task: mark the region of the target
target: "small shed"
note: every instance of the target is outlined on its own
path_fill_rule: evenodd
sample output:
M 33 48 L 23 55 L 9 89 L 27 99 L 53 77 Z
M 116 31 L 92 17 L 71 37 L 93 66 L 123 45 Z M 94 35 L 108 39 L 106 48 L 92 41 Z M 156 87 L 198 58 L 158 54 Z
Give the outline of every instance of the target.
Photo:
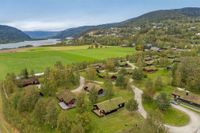
M 75 107 L 76 98 L 75 94 L 70 91 L 71 90 L 66 89 L 62 91 L 57 94 L 57 98 L 60 102 L 60 104 L 61 102 L 63 106 L 63 102 L 68 108 L 72 108 Z
M 97 116 L 102 117 L 111 113 L 115 112 L 121 108 L 123 108 L 125 105 L 125 101 L 122 97 L 119 97 L 115 98 L 101 102 L 102 103 L 98 103 L 93 106 L 93 111 Z

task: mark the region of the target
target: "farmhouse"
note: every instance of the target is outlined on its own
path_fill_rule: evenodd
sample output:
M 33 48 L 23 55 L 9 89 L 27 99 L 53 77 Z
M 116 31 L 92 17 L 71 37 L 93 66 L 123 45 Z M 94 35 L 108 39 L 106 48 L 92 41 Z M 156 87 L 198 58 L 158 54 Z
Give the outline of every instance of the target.
M 92 64 L 92 67 L 98 70 L 102 70 L 105 69 L 105 65 L 102 63 L 95 63 L 97 64 Z
M 186 91 L 182 90 L 184 91 L 176 90 L 171 94 L 173 95 L 175 100 L 178 101 L 184 102 L 195 106 L 200 107 L 200 96 L 196 94 L 192 93 L 188 91 Z
M 83 88 L 85 91 L 90 92 L 92 91 L 93 88 L 97 93 L 99 97 L 100 96 L 104 95 L 104 89 L 100 86 L 96 84 L 92 83 L 89 83 L 85 84 L 85 86 Z
M 36 85 L 40 84 L 39 79 L 36 77 L 30 77 L 32 78 L 24 79 L 20 79 L 17 81 L 17 85 L 20 87 L 25 87 L 31 85 Z
M 59 105 L 60 105 L 62 109 L 69 109 L 75 107 L 76 97 L 70 90 L 65 89 L 65 90 L 62 91 L 58 93 L 57 98 L 60 102 Z
M 97 116 L 102 117 L 111 113 L 115 112 L 121 108 L 123 108 L 125 105 L 125 101 L 122 97 L 118 97 L 116 98 L 112 98 L 114 99 L 104 101 L 100 103 L 95 104 L 93 107 L 93 111 Z

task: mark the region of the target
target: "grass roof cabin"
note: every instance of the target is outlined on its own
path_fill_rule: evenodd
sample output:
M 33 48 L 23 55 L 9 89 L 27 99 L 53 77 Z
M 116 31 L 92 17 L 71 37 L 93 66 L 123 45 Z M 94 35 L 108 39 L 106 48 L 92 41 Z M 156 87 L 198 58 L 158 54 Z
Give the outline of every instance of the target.
M 60 102 L 59 105 L 60 105 L 62 109 L 69 109 L 75 107 L 76 97 L 74 93 L 73 94 L 70 90 L 64 89 L 66 90 L 61 91 L 57 94 L 57 98 Z
M 146 61 L 144 62 L 146 66 L 152 66 L 154 63 L 154 61 L 152 60 L 148 61 Z
M 96 69 L 99 70 L 104 70 L 105 68 L 105 64 L 101 63 L 95 63 L 97 64 L 92 64 L 91 66 Z
M 39 79 L 36 77 L 29 77 L 31 78 L 23 79 L 18 79 L 17 82 L 17 86 L 20 87 L 24 87 L 32 85 L 36 85 L 40 84 Z
M 152 73 L 158 71 L 158 67 L 157 69 L 155 66 L 146 66 L 148 67 L 144 67 L 143 70 L 144 71 L 150 73 Z
M 174 55 L 167 55 L 168 59 L 175 59 L 177 57 Z
M 120 60 L 119 62 L 118 60 L 118 65 L 121 67 L 129 67 L 128 63 L 126 61 Z
M 195 106 L 198 107 L 200 107 L 200 95 L 195 94 L 191 92 L 183 90 L 184 91 L 176 90 L 171 94 L 173 95 L 175 100 L 178 101 L 184 102 Z
M 149 56 L 148 56 L 144 58 L 144 61 L 149 61 L 153 60 L 153 58 Z
M 97 93 L 99 97 L 100 96 L 104 95 L 104 90 L 101 86 L 94 83 L 86 83 L 83 88 L 85 91 L 90 92 L 92 91 L 93 88 Z
M 125 101 L 122 97 L 119 97 L 115 98 L 101 102 L 102 103 L 98 103 L 93 106 L 93 111 L 97 116 L 102 117 L 111 113 L 115 112 L 121 108 L 123 108 L 125 105 Z

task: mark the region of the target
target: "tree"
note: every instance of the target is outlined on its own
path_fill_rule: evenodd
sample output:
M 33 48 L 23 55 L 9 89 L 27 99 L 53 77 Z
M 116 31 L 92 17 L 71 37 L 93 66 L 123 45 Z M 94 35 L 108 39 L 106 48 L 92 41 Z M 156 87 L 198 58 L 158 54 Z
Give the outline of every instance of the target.
M 170 106 L 170 100 L 167 95 L 166 93 L 162 93 L 158 96 L 157 96 L 156 100 L 156 104 L 159 109 L 163 111 L 166 111 Z
M 106 60 L 105 65 L 106 63 L 106 69 L 109 71 L 114 71 L 115 67 L 115 64 L 113 60 L 109 59 L 110 60 Z
M 160 90 L 163 88 L 163 82 L 161 77 L 157 77 L 154 84 L 155 89 L 159 91 Z
M 46 105 L 48 104 L 48 100 L 41 98 L 43 99 L 38 100 L 38 101 L 35 106 L 34 111 L 34 118 L 40 123 L 44 123 L 45 122 L 46 110 Z
M 126 109 L 131 112 L 136 111 L 138 108 L 138 104 L 136 100 L 132 99 L 131 99 L 127 102 L 126 107 Z
M 37 92 L 35 87 L 30 87 L 26 89 L 25 89 L 21 96 L 17 105 L 17 108 L 19 112 L 30 112 L 34 109 L 35 105 L 37 102 L 39 98 L 38 92 Z
M 58 117 L 57 126 L 58 130 L 62 133 L 69 133 L 69 132 L 71 129 L 72 122 L 69 120 L 67 112 L 64 112 L 64 111 L 60 113 Z
M 13 93 L 16 89 L 17 88 L 16 83 L 16 77 L 14 73 L 10 73 L 12 74 L 8 73 L 6 76 L 5 80 L 4 80 L 2 85 L 3 89 L 4 90 L 7 95 L 8 93 L 8 95 Z
M 148 80 L 147 82 L 146 80 L 145 87 L 146 88 L 144 92 L 144 96 L 145 100 L 152 100 L 155 94 L 155 90 L 153 86 L 153 82 L 150 80 Z
M 57 104 L 55 100 L 51 100 L 48 104 L 46 108 L 46 114 L 45 119 L 47 124 L 51 126 L 53 128 L 55 128 L 57 125 L 57 121 L 58 115 L 59 113 L 57 108 L 56 105 Z
M 91 125 L 91 118 L 89 113 L 87 112 L 85 112 L 81 114 L 77 114 L 76 117 L 76 123 L 81 124 L 81 125 L 84 129 L 85 133 L 86 132 L 90 129 Z
M 142 69 L 134 69 L 133 71 L 132 78 L 135 80 L 142 80 L 145 76 L 145 74 L 144 74 Z
M 96 76 L 96 74 L 97 74 L 95 69 L 93 68 L 88 68 L 86 71 L 86 75 L 87 79 L 91 80 L 95 80 Z
M 72 124 L 71 133 L 85 133 L 85 130 L 81 124 Z
M 127 88 L 127 86 L 129 82 L 129 78 L 121 74 L 122 75 L 119 75 L 116 81 L 116 86 L 120 87 Z
M 106 93 L 105 91 L 106 97 L 107 99 L 111 99 L 113 95 L 113 85 L 111 81 L 109 80 L 111 79 L 107 79 L 106 81 L 105 79 L 104 86 L 106 89 Z
M 77 99 L 76 104 L 76 105 L 78 113 L 84 113 L 87 108 L 86 105 L 87 107 L 85 100 L 85 95 L 86 94 L 82 93 L 80 94 L 79 95 Z
M 21 69 L 20 77 L 26 79 L 29 77 L 29 74 L 27 69 L 26 68 L 22 70 Z
M 96 103 L 98 99 L 98 94 L 96 90 L 95 91 L 95 87 L 93 88 L 92 88 L 89 94 L 89 99 L 92 104 L 92 105 Z

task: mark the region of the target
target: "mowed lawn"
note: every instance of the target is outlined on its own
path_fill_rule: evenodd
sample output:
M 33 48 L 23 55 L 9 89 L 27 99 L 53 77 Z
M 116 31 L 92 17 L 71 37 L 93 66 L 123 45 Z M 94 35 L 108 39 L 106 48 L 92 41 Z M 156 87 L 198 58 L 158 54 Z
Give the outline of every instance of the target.
M 26 68 L 30 70 L 34 70 L 36 72 L 43 72 L 47 67 L 51 67 L 55 62 L 60 61 L 64 63 L 64 64 L 68 64 L 82 62 L 91 62 L 93 61 L 116 57 L 125 57 L 126 55 L 133 54 L 135 49 L 131 48 L 113 47 L 94 49 L 88 49 L 88 46 L 70 46 L 68 47 L 43 47 L 24 49 L 19 50 L 14 53 L 0 53 L 0 79 L 4 78 L 5 76 L 8 72 L 12 72 L 19 73 L 22 69 Z

